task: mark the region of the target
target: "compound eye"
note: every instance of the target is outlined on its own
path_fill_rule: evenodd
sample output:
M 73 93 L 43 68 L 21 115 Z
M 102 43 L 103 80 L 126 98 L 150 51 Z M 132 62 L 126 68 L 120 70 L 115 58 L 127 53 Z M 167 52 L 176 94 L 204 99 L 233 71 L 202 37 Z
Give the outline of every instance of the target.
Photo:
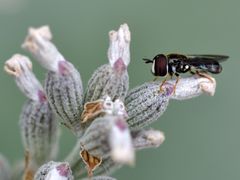
M 158 55 L 154 58 L 152 69 L 153 74 L 156 76 L 163 76 L 167 75 L 168 71 L 168 60 L 166 56 L 162 54 Z

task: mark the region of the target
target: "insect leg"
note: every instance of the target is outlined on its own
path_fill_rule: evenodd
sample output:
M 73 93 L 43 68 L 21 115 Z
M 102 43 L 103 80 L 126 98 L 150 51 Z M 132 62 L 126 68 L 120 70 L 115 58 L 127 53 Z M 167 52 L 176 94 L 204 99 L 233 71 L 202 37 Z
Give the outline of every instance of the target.
M 174 89 L 173 93 L 175 94 L 176 88 L 178 83 L 180 79 L 180 77 L 178 73 L 175 73 L 176 78 L 177 77 L 176 81 L 174 85 Z
M 213 84 L 214 82 L 214 81 L 212 77 L 206 73 L 202 72 L 196 71 L 196 74 L 200 76 L 201 77 L 202 77 L 209 79 Z
M 154 77 L 153 81 L 157 81 L 159 78 L 159 76 L 155 76 L 155 79 Z
M 172 78 L 172 75 L 170 74 L 168 74 L 164 80 L 162 82 L 160 86 L 160 92 L 163 92 L 164 91 L 163 86 L 167 80 L 169 76 Z
M 197 72 L 195 72 L 191 70 L 190 69 L 190 73 L 193 75 L 197 74 L 195 73 Z

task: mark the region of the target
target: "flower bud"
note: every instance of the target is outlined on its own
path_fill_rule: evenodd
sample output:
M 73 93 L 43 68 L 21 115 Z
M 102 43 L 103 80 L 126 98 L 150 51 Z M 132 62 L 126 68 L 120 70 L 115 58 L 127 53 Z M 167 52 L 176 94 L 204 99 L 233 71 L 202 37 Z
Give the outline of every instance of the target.
M 80 75 L 73 65 L 66 61 L 62 61 L 59 65 L 62 73 L 49 72 L 45 81 L 45 86 L 47 97 L 52 109 L 58 114 L 61 119 L 61 123 L 70 129 L 76 134 L 78 133 L 80 124 L 80 119 L 82 107 L 82 98 L 83 90 Z
M 15 55 L 5 63 L 5 69 L 9 74 L 13 75 L 18 86 L 23 93 L 29 98 L 23 107 L 20 117 L 20 123 L 21 133 L 25 151 L 29 152 L 29 156 L 31 157 L 31 164 L 38 166 L 47 161 L 55 157 L 57 153 L 58 143 L 58 134 L 57 123 L 54 114 L 51 110 L 49 105 L 45 94 L 41 85 L 34 75 L 31 70 L 32 66 L 31 62 L 27 57 L 20 55 Z
M 191 98 L 196 97 L 204 93 L 209 94 L 207 95 L 213 96 L 215 92 L 216 86 L 216 82 L 214 78 L 209 75 L 205 75 L 205 77 L 199 76 L 200 75 L 196 75 L 188 78 L 181 78 L 178 83 L 174 94 L 172 94 L 171 99 L 182 100 L 190 99 Z M 167 82 L 172 85 L 172 84 L 176 83 L 172 80 Z
M 128 127 L 128 126 L 124 119 L 123 121 L 121 118 L 117 118 L 115 121 L 115 123 L 110 132 L 109 140 L 111 151 L 111 156 L 114 161 L 123 164 L 127 163 L 125 164 L 133 165 L 135 160 L 135 153 L 133 147 L 132 141 Z
M 65 60 L 63 56 L 57 49 L 54 44 L 50 41 L 52 37 L 49 27 L 45 26 L 36 29 L 30 27 L 28 35 L 25 40 L 22 46 L 27 50 L 30 51 L 40 64 L 49 71 L 45 82 L 45 86 L 47 97 L 52 109 L 58 114 L 62 121 L 61 123 L 70 129 L 77 135 L 79 132 L 80 127 L 79 119 L 81 114 L 83 94 L 82 81 L 79 73 L 72 64 Z
M 132 132 L 132 135 L 134 148 L 138 150 L 148 148 L 158 147 L 164 142 L 165 138 L 164 134 L 160 131 L 156 130 L 149 129 L 151 130 L 143 130 L 135 132 Z
M 20 117 L 20 125 L 22 138 L 25 150 L 29 151 L 30 155 L 31 161 L 34 161 L 37 165 L 41 165 L 43 163 L 53 159 L 56 157 L 58 149 L 58 133 L 59 135 L 58 129 L 57 122 L 53 113 L 51 110 L 49 105 L 47 101 L 41 103 L 30 100 L 28 100 L 23 107 Z
M 119 29 L 118 31 L 113 31 L 115 30 L 110 31 L 109 34 L 110 45 L 108 51 L 108 56 L 110 64 L 113 67 L 117 65 L 116 62 L 120 59 L 122 59 L 125 66 L 126 68 L 130 62 L 130 46 L 131 36 L 128 25 L 126 24 L 122 24 Z
M 34 74 L 32 72 L 32 64 L 28 57 L 18 54 L 15 55 L 10 58 L 10 59 L 5 62 L 5 64 L 4 68 L 7 73 L 14 76 L 16 83 L 19 88 L 28 98 L 33 100 L 36 101 L 43 101 L 45 100 L 45 96 L 43 94 L 43 90 L 42 86 L 36 78 Z
M 123 163 L 132 164 L 134 161 L 134 152 L 132 144 L 130 135 L 126 121 L 122 117 L 114 116 L 106 115 L 106 116 L 95 119 L 91 125 L 88 128 L 81 139 L 80 142 L 84 150 L 88 151 L 88 153 L 94 156 L 104 158 L 110 155 L 116 162 Z
M 131 90 L 127 96 L 125 100 L 126 107 L 129 118 L 127 120 L 130 129 L 133 130 L 138 130 L 143 128 L 144 127 L 157 120 L 165 111 L 168 105 L 170 96 L 173 92 L 173 86 L 167 86 L 169 87 L 164 86 L 164 91 L 160 91 L 160 86 L 159 82 L 148 82 Z
M 127 25 L 121 25 L 118 31 L 112 31 L 109 33 L 110 45 L 108 50 L 108 54 L 109 64 L 104 65 L 98 68 L 93 74 L 91 78 L 88 83 L 87 91 L 85 97 L 85 103 L 88 102 L 94 101 L 103 97 L 107 95 L 109 96 L 114 100 L 117 98 L 124 99 L 128 90 L 129 82 L 128 72 L 127 71 L 127 67 L 130 61 L 130 48 L 129 50 L 130 42 L 130 32 Z
M 68 163 L 64 162 L 55 162 L 51 161 L 46 164 L 42 165 L 37 172 L 34 177 L 34 180 L 73 180 L 72 172 L 70 168 Z
M 101 118 L 103 118 L 110 115 L 112 116 L 116 116 L 120 118 L 128 118 L 123 102 L 118 99 L 113 102 L 109 96 L 107 96 L 102 99 L 93 102 L 89 102 L 85 104 L 83 113 L 82 114 L 82 119 L 86 120 L 87 121 L 83 122 L 88 132 L 88 130 L 93 127 L 87 128 L 93 122 L 91 121 L 97 121 L 99 118 L 96 117 L 104 116 Z M 69 162 L 73 171 L 74 175 L 83 177 L 86 172 L 86 171 L 83 170 L 82 164 L 79 156 L 80 144 L 81 143 L 82 144 L 82 148 L 88 149 L 92 141 L 94 147 L 96 142 L 96 138 L 91 139 L 92 135 L 95 136 L 100 136 L 103 140 L 105 137 L 104 143 L 108 140 L 108 136 L 107 138 L 105 133 L 104 136 L 98 135 L 99 131 L 95 131 L 93 130 L 90 134 L 89 136 L 85 135 L 81 138 L 79 142 L 77 142 L 77 143 L 72 151 L 65 160 Z M 91 152 L 95 155 L 103 154 L 103 156 L 109 156 L 110 148 L 109 150 L 109 145 L 106 145 L 107 149 L 103 150 L 99 149 L 99 152 Z M 87 164 L 89 171 L 89 165 L 90 165 L 90 169 L 89 173 L 91 174 L 91 170 L 92 172 L 98 164 L 90 164 L 86 159 L 91 159 L 89 158 L 85 158 L 85 163 Z M 109 131 L 109 130 L 108 126 L 107 129 L 103 122 L 102 124 L 106 129 L 98 128 L 96 129 L 102 129 L 101 134 L 102 132 L 104 133 Z M 91 156 L 88 152 L 86 150 L 83 152 L 89 156 Z M 95 158 L 99 158 L 100 156 L 98 157 L 92 157 Z M 98 141 L 99 144 L 102 141 Z M 96 133 L 95 135 L 91 133 Z M 104 148 L 104 146 L 100 148 Z M 109 124 L 108 122 L 107 125 Z M 101 167 L 101 162 L 100 165 Z
M 59 62 L 64 60 L 65 59 L 54 45 L 50 40 L 52 39 L 52 35 L 48 26 L 43 26 L 39 28 L 29 28 L 28 34 L 23 44 L 22 43 L 22 47 L 32 53 L 32 54 L 41 65 L 45 68 L 50 71 L 57 72 L 59 68 L 58 67 Z
M 127 121 L 131 130 L 137 130 L 141 129 L 146 126 L 155 121 L 161 116 L 166 109 L 168 105 L 170 99 L 174 99 L 179 100 L 189 99 L 200 95 L 206 93 L 210 95 L 214 95 L 216 84 L 215 79 L 211 77 L 202 77 L 198 75 L 180 79 L 177 84 L 176 84 L 176 80 L 170 80 L 164 83 L 162 87 L 163 91 L 159 90 L 162 83 L 158 81 L 150 82 L 146 83 L 131 90 L 128 94 L 125 100 L 126 107 L 129 118 Z M 176 88 L 174 90 L 175 84 Z

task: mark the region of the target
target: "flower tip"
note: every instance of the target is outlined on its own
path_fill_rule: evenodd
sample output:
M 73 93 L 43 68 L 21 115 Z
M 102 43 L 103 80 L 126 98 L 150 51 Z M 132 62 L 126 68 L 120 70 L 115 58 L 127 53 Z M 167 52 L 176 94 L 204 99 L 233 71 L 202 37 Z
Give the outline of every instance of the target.
M 133 148 L 132 150 L 128 149 L 123 150 L 122 148 L 116 148 L 112 150 L 111 155 L 112 159 L 116 162 L 122 164 L 127 164 L 131 166 L 134 166 L 135 162 L 135 154 Z
M 47 40 L 51 40 L 52 38 L 52 36 L 49 26 L 45 25 L 46 26 L 42 26 L 38 28 L 36 28 L 30 27 L 28 31 L 28 34 L 24 41 L 24 43 L 20 46 L 24 49 L 30 50 L 33 51 L 37 50 L 37 48 L 33 41 L 33 39 L 38 38 L 36 37 L 41 37 Z
M 129 26 L 125 23 L 121 25 L 120 26 L 120 27 L 118 31 L 119 31 L 119 34 L 121 34 L 127 42 L 130 42 L 131 38 L 131 34 L 129 28 Z
M 135 153 L 134 148 L 132 142 L 131 136 L 129 132 L 128 125 L 123 117 L 117 118 L 116 118 L 112 129 L 109 137 L 111 150 L 111 156 L 114 161 L 121 164 L 126 164 L 133 165 L 135 160 Z
M 175 85 L 167 82 L 162 86 L 163 91 L 165 94 L 165 95 L 169 96 L 173 94 L 174 93 L 174 89 L 175 87 L 173 86 Z M 161 90 L 160 91 L 161 93 Z
M 115 63 L 120 60 L 123 62 L 124 66 L 126 66 L 127 67 L 130 61 L 130 43 L 131 37 L 128 25 L 127 24 L 123 24 L 119 27 L 118 31 L 110 31 L 109 33 L 110 45 L 108 51 L 108 56 L 110 64 L 112 67 L 116 66 Z M 124 67 L 123 69 L 125 69 Z M 118 63 L 119 65 L 119 62 Z
M 72 172 L 68 163 L 64 162 L 55 162 L 51 161 L 46 164 L 43 165 L 39 168 L 34 177 L 34 179 L 39 179 L 56 180 L 73 180 Z
M 69 165 L 67 163 L 63 163 L 63 164 L 58 165 L 56 168 L 59 173 L 59 175 L 64 177 L 68 177 L 71 172 Z
M 176 86 L 175 92 L 172 94 L 171 99 L 181 100 L 185 100 L 196 97 L 204 93 L 212 96 L 214 95 L 216 87 L 216 82 L 214 78 L 207 74 L 203 73 L 199 74 L 197 74 L 194 76 L 189 77 L 180 79 Z M 172 80 L 167 82 L 174 83 L 174 81 Z
M 121 25 L 120 26 L 118 30 L 119 31 L 113 31 L 115 30 L 110 31 L 109 34 L 110 41 L 121 40 L 125 40 L 126 42 L 130 42 L 131 38 L 131 35 L 128 25 L 125 23 Z
M 116 99 L 114 102 L 114 112 L 115 114 L 121 116 L 119 117 L 124 117 L 122 118 L 127 119 L 129 117 L 125 108 L 125 106 L 123 102 L 119 99 Z
M 152 131 L 148 136 L 147 138 L 153 143 L 151 144 L 155 144 L 157 147 L 161 145 L 165 140 L 165 136 L 163 132 L 159 131 Z
M 38 28 L 36 28 L 30 27 L 28 31 L 28 35 L 29 37 L 33 37 L 39 35 L 44 38 L 48 40 L 51 40 L 52 39 L 52 35 L 50 29 L 48 25 L 43 25 L 45 26 L 42 26 Z
M 72 68 L 66 60 L 60 60 L 58 63 L 58 72 L 62 75 L 67 75 L 71 72 L 71 68 Z
M 117 32 L 113 30 L 109 31 L 109 37 L 110 41 L 113 41 L 117 39 Z
M 22 55 L 18 54 L 14 54 L 16 55 L 13 55 L 10 59 L 5 62 L 4 69 L 7 73 L 16 77 L 20 76 L 23 72 L 24 71 L 22 70 L 27 68 L 28 70 L 32 70 L 32 64 L 30 60 L 26 57 Z
M 214 96 L 216 88 L 216 81 L 213 77 L 209 76 L 209 77 L 203 79 L 205 80 L 200 83 L 200 87 L 202 90 L 202 91 L 211 96 Z

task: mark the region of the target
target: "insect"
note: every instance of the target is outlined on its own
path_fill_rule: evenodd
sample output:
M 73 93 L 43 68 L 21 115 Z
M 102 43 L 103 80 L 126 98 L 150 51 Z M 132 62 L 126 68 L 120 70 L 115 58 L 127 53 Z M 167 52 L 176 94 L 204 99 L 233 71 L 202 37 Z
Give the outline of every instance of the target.
M 218 74 L 222 71 L 222 67 L 219 63 L 226 60 L 230 57 L 223 55 L 190 55 L 176 54 L 172 53 L 167 55 L 161 54 L 156 55 L 152 60 L 144 58 L 145 63 L 152 63 L 152 67 L 151 72 L 152 72 L 154 76 L 159 77 L 159 76 L 166 77 L 163 81 L 160 87 L 160 91 L 162 91 L 162 87 L 163 85 L 166 81 L 168 76 L 172 77 L 174 74 L 177 78 L 174 88 L 174 92 L 175 91 L 177 83 L 178 83 L 180 74 L 184 73 L 189 72 L 192 74 L 197 74 L 199 75 L 210 79 L 208 75 L 206 73 Z

